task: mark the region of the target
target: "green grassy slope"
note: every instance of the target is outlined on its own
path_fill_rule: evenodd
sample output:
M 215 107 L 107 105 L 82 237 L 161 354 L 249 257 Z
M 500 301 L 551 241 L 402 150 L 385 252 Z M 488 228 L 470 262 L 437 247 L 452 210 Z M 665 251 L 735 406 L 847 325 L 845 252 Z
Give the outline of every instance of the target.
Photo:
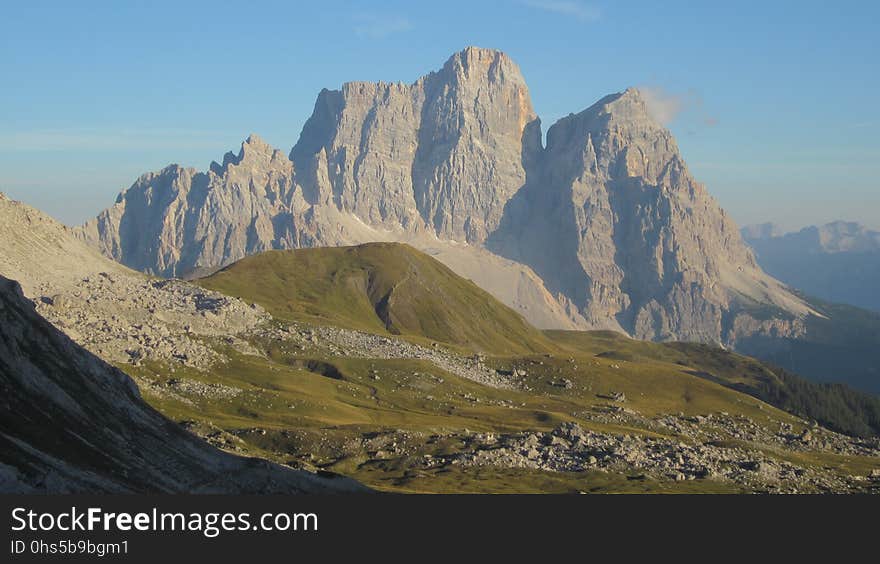
M 469 434 L 549 430 L 568 420 L 598 432 L 679 438 L 675 431 L 651 425 L 653 418 L 672 413 L 688 416 L 727 413 L 773 428 L 787 422 L 798 432 L 805 428 L 802 420 L 698 373 L 716 369 L 710 364 L 697 363 L 698 354 L 682 365 L 683 353 L 651 343 L 653 351 L 639 356 L 637 341 L 619 343 L 602 335 L 576 334 L 578 346 L 561 355 L 538 354 L 488 357 L 487 363 L 498 370 L 526 370 L 525 391 L 490 388 L 451 374 L 426 361 L 410 359 L 342 358 L 319 346 L 295 347 L 269 339 L 253 342 L 266 356 L 243 356 L 220 345 L 220 350 L 232 359 L 207 373 L 179 369 L 172 375 L 160 364 L 126 368 L 141 382 L 146 399 L 174 420 L 192 422 L 236 452 L 298 466 L 316 467 L 342 473 L 381 490 L 401 492 L 664 492 L 738 492 L 736 485 L 709 480 L 679 483 L 662 480 L 633 481 L 625 475 L 601 472 L 557 473 L 519 468 L 423 468 L 422 459 L 463 452 Z M 838 468 L 841 472 L 866 474 L 878 464 L 865 458 L 827 454 L 776 452 L 773 456 L 802 457 L 795 463 Z M 170 394 L 172 380 L 192 381 L 238 389 L 237 395 Z M 607 398 L 612 391 L 626 394 L 626 406 L 642 423 L 604 421 L 602 416 L 615 406 Z M 567 389 L 554 384 L 563 377 L 572 383 Z M 396 453 L 393 444 L 406 451 Z M 592 348 L 581 346 L 586 339 Z
M 749 394 L 779 408 L 813 419 L 840 432 L 865 436 L 880 434 L 880 399 L 842 386 L 813 383 L 775 366 L 706 345 L 678 343 L 653 343 L 633 340 L 613 332 L 536 331 L 518 315 L 471 282 L 460 277 L 434 259 L 409 246 L 395 243 L 375 243 L 352 247 L 275 251 L 249 257 L 199 282 L 206 287 L 261 304 L 278 319 L 337 326 L 381 334 L 397 334 L 415 341 L 437 341 L 462 349 L 498 355 L 524 355 L 542 352 L 587 354 L 609 361 L 626 362 L 629 369 L 641 373 L 657 369 L 657 362 L 677 367 L 679 371 Z M 872 341 L 878 338 L 872 331 L 865 330 L 856 335 L 825 335 L 822 340 Z M 854 317 L 849 309 L 828 311 L 830 319 Z M 664 396 L 656 390 L 637 389 L 638 393 Z M 873 316 L 858 325 L 873 328 Z
M 150 365 L 127 369 L 138 378 L 148 400 L 171 418 L 190 422 L 198 432 L 223 448 L 297 466 L 316 467 L 343 473 L 381 490 L 404 492 L 506 492 L 643 491 L 714 492 L 739 491 L 740 485 L 708 479 L 677 483 L 664 478 L 641 480 L 634 476 L 589 470 L 577 473 L 558 473 L 520 467 L 464 467 L 424 463 L 469 451 L 475 433 L 545 432 L 571 420 L 588 429 L 617 436 L 640 435 L 688 442 L 693 438 L 659 422 L 668 416 L 693 420 L 712 414 L 747 420 L 774 433 L 784 428 L 797 435 L 809 427 L 806 416 L 843 431 L 862 434 L 874 433 L 868 406 L 746 357 L 709 346 L 636 341 L 612 332 L 539 331 L 485 292 L 426 255 L 402 244 L 371 244 L 353 247 L 270 252 L 245 259 L 197 283 L 263 305 L 279 322 L 295 321 L 300 329 L 249 337 L 251 344 L 261 355 L 241 355 L 219 341 L 215 344 L 230 360 L 205 373 L 179 369 L 171 376 L 166 366 Z M 425 359 L 342 356 L 330 337 L 305 338 L 309 325 L 334 326 L 440 345 L 439 350 L 483 352 L 485 369 L 517 378 L 515 389 L 491 388 L 457 376 Z M 729 433 L 730 448 L 758 449 L 775 459 L 850 475 L 865 475 L 877 467 L 876 459 L 827 452 L 786 450 Z M 238 391 L 230 395 L 179 391 L 174 379 Z M 725 435 L 721 424 L 701 424 Z
M 813 382 L 783 369 L 755 359 L 708 345 L 693 343 L 653 343 L 633 340 L 621 334 L 610 332 L 582 332 L 548 331 L 548 335 L 559 344 L 573 350 L 595 354 L 607 358 L 618 358 L 638 365 L 657 361 L 676 364 L 689 374 L 709 380 L 750 395 L 786 411 L 814 420 L 834 430 L 852 435 L 867 436 L 880 435 L 880 397 L 855 390 L 844 385 Z
M 279 319 L 335 326 L 381 334 L 393 334 L 415 339 L 442 342 L 471 350 L 502 354 L 545 351 L 554 348 L 550 342 L 516 313 L 470 281 L 460 277 L 439 262 L 407 245 L 395 243 L 372 243 L 354 247 L 324 248 L 269 252 L 246 258 L 209 277 L 196 281 L 202 286 L 258 303 Z

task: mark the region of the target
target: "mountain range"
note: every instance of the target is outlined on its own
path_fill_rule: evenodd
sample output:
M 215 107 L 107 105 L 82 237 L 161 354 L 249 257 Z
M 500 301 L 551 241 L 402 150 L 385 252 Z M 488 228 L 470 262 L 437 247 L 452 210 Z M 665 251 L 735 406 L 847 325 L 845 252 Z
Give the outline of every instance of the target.
M 836 221 L 820 226 L 810 226 L 796 232 L 784 233 L 772 223 L 745 227 L 742 231 L 745 240 L 754 250 L 761 267 L 778 279 L 810 295 L 832 302 L 844 303 L 880 312 L 880 296 L 876 290 L 880 285 L 880 232 L 871 230 L 855 222 Z
M 733 346 L 743 337 L 774 334 L 796 336 L 803 332 L 802 319 L 815 313 L 809 304 L 760 269 L 733 222 L 689 172 L 671 134 L 654 119 L 644 98 L 634 88 L 606 97 L 585 110 L 562 119 L 548 129 L 546 148 L 522 72 L 508 56 L 496 50 L 469 48 L 452 56 L 442 67 L 411 84 L 357 82 L 319 93 L 313 113 L 288 156 L 251 134 L 236 154 L 230 153 L 203 172 L 174 165 L 139 178 L 111 207 L 78 230 L 78 236 L 110 257 L 139 271 L 162 276 L 188 276 L 208 273 L 244 257 L 264 250 L 354 244 L 373 241 L 402 241 L 426 251 L 508 304 L 540 328 L 604 328 L 647 339 L 704 341 Z M 767 317 L 761 310 L 782 312 Z

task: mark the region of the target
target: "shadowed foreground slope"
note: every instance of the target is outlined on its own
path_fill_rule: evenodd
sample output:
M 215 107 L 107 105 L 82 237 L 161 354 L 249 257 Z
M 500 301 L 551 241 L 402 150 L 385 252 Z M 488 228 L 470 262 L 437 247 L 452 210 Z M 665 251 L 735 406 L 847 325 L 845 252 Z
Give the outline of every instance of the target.
M 131 379 L 84 350 L 40 317 L 22 294 L 18 284 L 0 276 L 0 493 L 146 492 L 201 493 L 325 493 L 361 490 L 361 486 L 349 479 L 323 477 L 255 459 L 245 459 L 220 452 L 191 435 L 144 403 Z

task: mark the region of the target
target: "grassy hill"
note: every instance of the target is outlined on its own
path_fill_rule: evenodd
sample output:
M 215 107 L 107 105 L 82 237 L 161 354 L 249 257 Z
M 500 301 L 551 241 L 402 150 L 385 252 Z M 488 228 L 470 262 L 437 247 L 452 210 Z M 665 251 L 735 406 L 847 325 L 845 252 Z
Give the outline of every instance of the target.
M 303 249 L 290 251 L 273 251 L 246 258 L 206 278 L 196 281 L 202 286 L 260 304 L 278 319 L 334 326 L 374 333 L 399 335 L 417 340 L 436 341 L 476 351 L 498 354 L 538 352 L 554 349 L 552 343 L 516 313 L 470 281 L 460 277 L 438 261 L 403 243 L 371 243 L 353 247 Z
M 663 380 L 662 388 L 654 387 L 658 374 L 673 368 L 676 373 L 709 381 L 751 396 L 799 416 L 813 419 L 832 429 L 849 434 L 867 436 L 880 434 L 880 399 L 839 384 L 822 384 L 806 380 L 783 368 L 711 346 L 686 343 L 656 343 L 634 340 L 614 332 L 537 331 L 517 314 L 471 282 L 460 277 L 434 259 L 403 243 L 373 243 L 359 246 L 269 252 L 244 259 L 197 283 L 203 286 L 261 304 L 277 319 L 347 328 L 377 334 L 398 335 L 416 342 L 439 342 L 461 350 L 479 351 L 498 356 L 525 355 L 544 353 L 582 355 L 624 365 L 628 373 L 639 374 L 641 379 L 630 391 L 661 401 L 675 385 Z M 826 324 L 854 317 L 850 310 L 867 315 L 860 326 L 873 327 L 873 314 L 854 308 L 822 304 L 830 315 Z M 852 335 L 832 334 L 821 336 L 823 342 L 847 340 L 857 344 L 878 339 L 871 330 Z M 678 409 L 674 401 L 667 402 L 670 409 Z

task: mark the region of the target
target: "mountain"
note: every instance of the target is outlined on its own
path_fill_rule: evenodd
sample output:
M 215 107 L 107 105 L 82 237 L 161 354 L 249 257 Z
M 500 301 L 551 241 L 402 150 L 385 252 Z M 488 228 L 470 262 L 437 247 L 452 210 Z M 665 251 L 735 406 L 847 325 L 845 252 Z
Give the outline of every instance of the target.
M 318 185 L 328 174 L 327 166 L 312 172 L 312 182 L 305 188 L 294 179 L 292 161 L 252 134 L 242 145 L 238 155 L 228 153 L 221 164 L 213 163 L 206 173 L 171 165 L 159 172 L 144 175 L 119 196 L 116 204 L 75 232 L 78 237 L 107 256 L 137 270 L 162 276 L 195 276 L 207 274 L 244 257 L 264 250 L 346 245 L 377 241 L 405 241 L 425 250 L 458 272 L 473 280 L 541 327 L 562 327 L 573 329 L 580 326 L 547 290 L 538 276 L 528 267 L 476 247 L 439 239 L 426 228 L 411 224 L 391 229 L 387 224 L 371 226 L 361 218 L 326 199 L 316 202 Z
M 741 228 L 741 233 L 745 241 L 749 242 L 750 240 L 770 238 L 781 236 L 783 233 L 781 227 L 771 222 L 767 222 L 763 223 L 749 225 Z
M 339 91 L 322 91 L 296 145 L 290 155 L 297 170 L 302 172 L 304 184 L 314 193 L 372 225 L 429 231 L 442 239 L 480 243 L 499 225 L 504 206 L 525 182 L 529 160 L 540 152 L 540 130 L 521 71 L 506 54 L 493 50 L 469 48 L 452 56 L 439 72 L 432 73 L 411 85 L 376 83 L 348 83 Z
M 322 90 L 296 144 L 287 156 L 252 134 L 236 154 L 230 153 L 203 173 L 175 165 L 143 176 L 119 196 L 116 204 L 76 231 L 77 237 L 111 258 L 137 270 L 160 276 L 202 276 L 248 256 L 268 250 L 345 246 L 374 242 L 401 242 L 427 252 L 461 276 L 468 278 L 541 329 L 612 329 L 641 339 L 701 341 L 771 358 L 789 368 L 806 363 L 791 356 L 809 333 L 827 334 L 822 321 L 833 309 L 820 309 L 761 269 L 733 221 L 689 171 L 670 132 L 654 120 L 646 99 L 636 88 L 610 95 L 577 114 L 566 116 L 548 129 L 546 147 L 520 70 L 503 52 L 470 47 L 452 56 L 441 69 L 410 84 L 347 83 L 339 90 Z M 872 381 L 871 351 L 861 351 L 827 359 L 834 366 L 847 366 L 847 373 L 824 365 L 822 379 L 841 381 Z M 846 324 L 846 314 L 831 325 Z
M 327 478 L 254 459 L 246 459 L 223 453 L 190 434 L 142 402 L 135 384 L 124 374 L 81 348 L 35 313 L 33 304 L 25 299 L 18 284 L 0 276 L 0 388 L 2 392 L 0 420 L 0 493 L 118 493 L 141 492 L 185 493 L 325 493 L 361 490 L 355 482 L 344 478 Z
M 434 256 L 498 297 L 541 328 L 611 328 L 650 339 L 694 339 L 732 344 L 742 335 L 775 331 L 794 335 L 811 308 L 758 268 L 730 218 L 689 174 L 670 133 L 652 119 L 637 89 L 609 96 L 579 114 L 564 118 L 549 129 L 546 149 L 522 73 L 508 56 L 498 51 L 471 47 L 452 56 L 441 69 L 410 84 L 347 83 L 338 91 L 323 90 L 288 159 L 255 136 L 203 173 L 175 166 L 141 177 L 112 207 L 81 228 L 79 235 L 106 255 L 136 269 L 165 276 L 207 272 L 263 250 L 354 244 L 373 241 L 403 241 L 421 249 L 440 249 Z M 753 312 L 767 309 L 784 313 L 768 319 Z
M 770 274 L 807 294 L 832 302 L 844 303 L 880 312 L 880 297 L 876 290 L 880 285 L 880 232 L 870 230 L 858 223 L 837 221 L 821 226 L 810 226 L 796 232 L 783 234 L 780 230 L 762 232 L 744 227 L 743 236 L 755 252 L 760 265 Z
M 322 324 L 377 333 L 385 333 L 450 344 L 476 351 L 504 354 L 548 351 L 556 348 L 521 317 L 472 282 L 458 276 L 443 264 L 405 244 L 391 243 L 373 243 L 355 247 L 310 249 L 268 252 L 244 259 L 207 278 L 197 281 L 204 287 L 261 304 L 276 318 Z
M 637 90 L 633 89 L 606 97 L 581 113 L 563 118 L 549 129 L 546 148 L 528 183 L 509 204 L 504 223 L 490 240 L 489 249 L 532 266 L 553 293 L 564 295 L 593 326 L 622 330 L 638 338 L 733 343 L 744 333 L 765 332 L 771 329 L 752 314 L 754 307 L 778 309 L 797 319 L 810 313 L 809 306 L 759 269 L 733 222 L 703 187 L 691 177 L 670 132 L 651 119 L 648 105 Z M 784 330 L 798 331 L 793 323 Z
M 341 91 L 322 91 L 289 159 L 253 134 L 244 142 L 238 156 L 230 153 L 204 173 L 174 165 L 142 177 L 119 197 L 116 204 L 82 229 L 82 236 L 112 257 L 133 268 L 165 276 L 185 274 L 197 268 L 222 266 L 252 253 L 274 248 L 323 246 L 377 239 L 376 230 L 391 230 L 386 238 L 427 234 L 443 240 L 480 242 L 498 225 L 504 205 L 525 181 L 522 158 L 524 138 L 532 152 L 540 148 L 540 133 L 523 78 L 515 64 L 501 52 L 471 48 L 453 56 L 441 70 L 411 84 L 347 83 Z
M 270 249 L 347 245 L 378 241 L 404 241 L 426 251 L 492 293 L 540 327 L 578 328 L 586 325 L 543 286 L 543 282 L 528 266 L 503 258 L 463 241 L 479 242 L 497 225 L 505 203 L 525 180 L 521 153 L 540 149 L 540 133 L 522 76 L 514 63 L 501 52 L 471 48 L 452 57 L 443 68 L 411 85 L 348 83 L 339 91 L 323 91 L 289 159 L 254 135 L 247 138 L 237 155 L 230 153 L 204 173 L 174 165 L 143 176 L 119 196 L 116 204 L 79 230 L 79 236 L 106 255 L 139 271 L 164 276 L 203 275 L 251 254 Z
M 761 357 L 809 378 L 843 382 L 864 390 L 880 394 L 880 304 L 876 292 L 880 279 L 880 234 L 854 222 L 837 221 L 821 226 L 811 226 L 796 232 L 786 233 L 771 224 L 743 228 L 744 238 L 753 249 L 761 266 L 797 291 L 821 315 L 806 317 L 803 335 L 795 339 L 784 336 L 780 339 L 768 340 L 759 336 L 751 336 L 740 341 L 738 347 L 743 353 Z

